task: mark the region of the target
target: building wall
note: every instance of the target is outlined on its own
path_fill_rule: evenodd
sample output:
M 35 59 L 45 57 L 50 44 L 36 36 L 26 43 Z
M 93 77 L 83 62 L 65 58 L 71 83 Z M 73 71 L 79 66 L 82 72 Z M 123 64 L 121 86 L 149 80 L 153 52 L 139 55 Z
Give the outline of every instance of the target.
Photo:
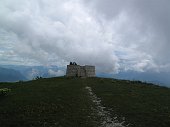
M 78 65 L 67 65 L 66 77 L 67 76 L 78 76 L 80 72 L 80 66 Z
M 80 75 L 78 76 L 82 77 L 86 77 L 86 72 L 84 66 L 80 66 Z
M 95 77 L 95 66 L 91 66 L 88 65 L 84 66 L 84 67 L 86 71 L 86 77 Z
M 66 77 L 67 75 L 68 77 L 71 76 L 86 77 L 95 77 L 95 66 L 91 66 L 87 65 L 86 66 L 74 65 L 67 65 Z

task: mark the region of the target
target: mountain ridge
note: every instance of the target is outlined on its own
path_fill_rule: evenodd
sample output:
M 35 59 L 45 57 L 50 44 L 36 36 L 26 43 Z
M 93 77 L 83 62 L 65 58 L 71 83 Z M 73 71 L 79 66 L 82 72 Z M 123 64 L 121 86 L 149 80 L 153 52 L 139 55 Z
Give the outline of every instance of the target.
M 0 67 L 0 82 L 15 82 L 21 80 L 27 80 L 19 71 L 12 69 Z

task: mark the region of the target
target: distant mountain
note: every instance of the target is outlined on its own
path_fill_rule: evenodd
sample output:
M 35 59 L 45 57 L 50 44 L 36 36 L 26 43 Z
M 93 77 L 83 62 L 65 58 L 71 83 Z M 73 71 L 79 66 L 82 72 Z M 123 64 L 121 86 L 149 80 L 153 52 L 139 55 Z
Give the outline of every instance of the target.
M 65 74 L 65 68 L 63 68 L 56 66 L 32 66 L 16 65 L 1 65 L 2 67 L 7 68 L 14 69 L 18 71 L 23 75 L 29 80 L 31 80 L 37 77 L 37 76 L 45 78 L 51 77 L 62 76 Z
M 130 71 L 122 72 L 124 71 L 117 73 L 119 74 L 115 74 L 114 73 L 113 78 L 123 79 L 132 80 L 137 80 L 149 82 L 157 84 L 166 86 L 170 86 L 170 83 L 169 72 L 150 72 L 152 71 L 148 72 L 142 72 Z
M 139 80 L 144 82 L 148 82 L 156 84 L 163 86 L 167 86 L 170 87 L 170 83 L 169 72 L 155 72 L 149 71 L 145 72 L 129 71 L 122 71 L 116 74 L 99 73 L 97 73 L 98 78 L 99 77 L 114 78 L 118 79 L 133 80 Z
M 26 80 L 26 78 L 18 71 L 13 69 L 9 69 L 0 67 L 0 82 L 13 82 L 21 80 Z
M 129 71 L 122 71 L 116 74 L 102 73 L 96 73 L 96 76 L 99 77 L 115 78 L 119 79 L 134 80 L 139 80 L 145 82 L 150 82 L 155 84 L 159 84 L 163 86 L 167 86 L 170 87 L 170 83 L 169 72 L 155 72 L 149 71 L 145 72 Z M 10 69 L 15 70 L 25 77 L 27 80 L 31 80 L 37 77 L 37 76 L 46 78 L 50 77 L 54 77 L 61 76 L 65 75 L 65 70 L 67 69 L 63 67 L 53 66 L 32 66 L 14 65 L 1 65 L 1 67 Z M 2 73 L 1 70 L 0 73 Z

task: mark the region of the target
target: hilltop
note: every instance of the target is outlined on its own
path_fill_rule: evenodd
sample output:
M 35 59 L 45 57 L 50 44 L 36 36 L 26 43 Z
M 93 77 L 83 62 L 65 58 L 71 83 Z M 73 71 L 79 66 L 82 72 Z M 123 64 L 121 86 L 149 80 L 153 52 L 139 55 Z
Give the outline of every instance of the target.
M 113 126 L 115 125 L 121 127 L 125 126 L 132 127 L 169 127 L 170 123 L 170 88 L 162 87 L 151 84 L 143 83 L 139 81 L 135 81 L 121 80 L 105 78 L 73 78 L 60 77 L 56 78 L 47 78 L 45 79 L 41 78 L 36 80 L 24 82 L 10 83 L 0 83 L 0 88 L 8 88 L 12 91 L 6 96 L 0 96 L 0 127 L 10 127 L 14 126 L 21 127 L 30 127 L 34 126 L 39 127 L 97 127 Z

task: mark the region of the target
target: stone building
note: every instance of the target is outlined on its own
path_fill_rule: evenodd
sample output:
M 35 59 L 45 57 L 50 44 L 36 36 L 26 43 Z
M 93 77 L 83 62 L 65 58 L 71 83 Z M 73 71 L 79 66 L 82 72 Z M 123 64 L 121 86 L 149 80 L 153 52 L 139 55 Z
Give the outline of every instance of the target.
M 86 65 L 84 66 L 77 65 L 74 61 L 73 64 L 71 61 L 69 66 L 68 64 L 67 67 L 66 76 L 71 77 L 95 77 L 95 66 Z

